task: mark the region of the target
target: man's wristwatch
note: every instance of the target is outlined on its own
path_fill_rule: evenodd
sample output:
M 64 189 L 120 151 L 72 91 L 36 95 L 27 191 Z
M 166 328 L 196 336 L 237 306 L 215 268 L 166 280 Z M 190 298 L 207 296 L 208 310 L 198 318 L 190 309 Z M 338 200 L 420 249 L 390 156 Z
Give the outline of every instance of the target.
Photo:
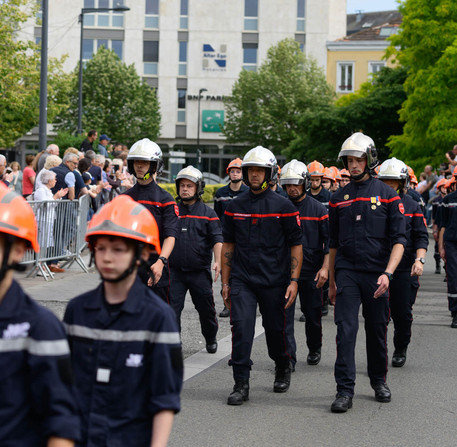
M 423 257 L 419 258 L 416 258 L 415 261 L 419 261 L 423 264 L 425 264 L 425 258 L 421 258 Z
M 387 276 L 390 282 L 391 280 L 392 282 L 393 276 L 393 274 L 392 273 L 384 272 L 382 274 Z
M 158 260 L 159 258 L 166 267 L 168 264 L 168 259 L 163 256 L 159 256 Z

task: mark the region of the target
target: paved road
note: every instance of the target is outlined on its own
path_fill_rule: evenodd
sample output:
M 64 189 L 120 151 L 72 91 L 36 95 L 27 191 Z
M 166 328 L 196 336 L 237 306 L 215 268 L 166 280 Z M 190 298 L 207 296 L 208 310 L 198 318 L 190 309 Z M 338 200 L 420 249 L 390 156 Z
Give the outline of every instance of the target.
M 282 394 L 273 394 L 274 364 L 268 357 L 262 327 L 258 324 L 252 355 L 253 364 L 250 401 L 239 407 L 226 406 L 226 399 L 233 385 L 231 370 L 227 364 L 230 352 L 230 329 L 228 319 L 220 319 L 219 349 L 216 355 L 199 352 L 203 347 L 197 315 L 188 298 L 184 312 L 182 335 L 186 369 L 186 379 L 182 395 L 182 412 L 176 417 L 169 445 L 173 447 L 188 446 L 301 446 L 424 446 L 454 447 L 456 443 L 457 393 L 457 330 L 450 328 L 451 317 L 447 305 L 444 275 L 435 275 L 432 250 L 428 252 L 425 271 L 414 310 L 413 336 L 406 365 L 401 369 L 390 368 L 388 382 L 393 394 L 392 403 L 382 404 L 375 402 L 366 372 L 365 344 L 362 318 L 358 337 L 356 358 L 358 371 L 354 407 L 347 414 L 334 415 L 328 410 L 335 394 L 334 371 L 336 327 L 333 322 L 333 308 L 323 322 L 323 337 L 322 362 L 317 366 L 308 366 L 305 361 L 307 353 L 303 323 L 296 321 L 296 334 L 299 359 L 289 392 Z M 46 284 L 42 278 L 27 279 L 21 274 L 16 275 L 23 286 L 31 295 L 49 306 L 59 315 L 70 297 L 96 286 L 99 281 L 97 273 L 82 274 L 78 267 L 72 267 L 69 272 L 60 275 L 53 281 Z M 393 352 L 392 341 L 392 326 L 388 327 L 389 352 Z M 220 295 L 216 293 L 217 310 L 222 308 Z M 214 288 L 219 292 L 219 284 Z

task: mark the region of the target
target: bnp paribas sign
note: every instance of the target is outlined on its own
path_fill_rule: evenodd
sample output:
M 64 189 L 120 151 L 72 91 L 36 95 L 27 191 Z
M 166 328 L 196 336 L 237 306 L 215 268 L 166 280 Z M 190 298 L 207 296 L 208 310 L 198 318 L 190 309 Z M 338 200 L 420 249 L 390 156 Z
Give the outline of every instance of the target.
M 215 72 L 219 72 L 226 71 L 227 53 L 227 44 L 222 44 L 217 47 L 210 44 L 203 44 L 203 50 L 202 67 L 203 71 Z

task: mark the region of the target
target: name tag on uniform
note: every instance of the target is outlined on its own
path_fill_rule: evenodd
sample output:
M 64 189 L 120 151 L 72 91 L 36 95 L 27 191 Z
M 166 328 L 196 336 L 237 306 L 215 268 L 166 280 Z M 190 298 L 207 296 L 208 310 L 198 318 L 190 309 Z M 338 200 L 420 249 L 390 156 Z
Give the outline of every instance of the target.
M 96 381 L 100 383 L 109 383 L 110 379 L 110 375 L 111 371 L 108 369 L 102 368 L 98 368 L 97 370 Z
M 187 232 L 187 228 L 182 228 L 181 231 L 183 232 Z
M 361 221 L 362 217 L 361 215 L 357 215 L 356 217 L 356 221 Z

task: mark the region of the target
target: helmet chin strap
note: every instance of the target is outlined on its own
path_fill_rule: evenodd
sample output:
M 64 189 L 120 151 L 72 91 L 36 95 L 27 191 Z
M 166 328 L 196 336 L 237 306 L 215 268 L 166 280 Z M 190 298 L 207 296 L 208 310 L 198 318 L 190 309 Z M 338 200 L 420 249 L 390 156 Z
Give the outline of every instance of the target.
M 364 171 L 360 174 L 356 175 L 355 176 L 351 174 L 351 179 L 358 181 L 362 179 L 366 174 L 370 174 L 370 169 L 369 171 L 368 167 L 365 167 Z
M 240 179 L 231 180 L 232 183 L 238 183 L 242 181 L 242 178 L 238 178 Z
M 305 196 L 306 192 L 305 189 L 301 194 L 295 197 L 291 197 L 293 196 L 288 195 L 289 199 L 293 202 L 297 202 L 302 198 Z

